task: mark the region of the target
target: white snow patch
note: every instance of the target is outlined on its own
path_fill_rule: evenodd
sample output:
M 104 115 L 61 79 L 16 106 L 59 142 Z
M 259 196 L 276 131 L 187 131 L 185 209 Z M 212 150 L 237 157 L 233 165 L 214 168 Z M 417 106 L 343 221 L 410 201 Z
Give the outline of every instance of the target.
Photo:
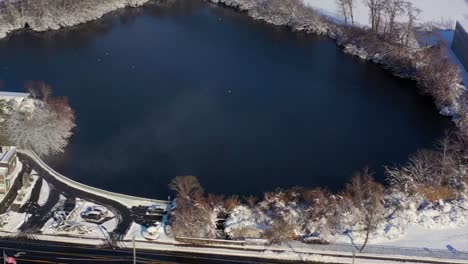
M 40 195 L 37 203 L 38 203 L 39 206 L 44 206 L 49 198 L 50 188 L 49 184 L 44 180 L 42 180 L 42 184 L 40 192 Z
M 8 212 L 2 215 L 0 215 L 0 229 L 1 231 L 12 232 L 17 232 L 18 230 L 27 219 L 30 215 L 26 213 L 19 213 L 11 211 Z
M 147 227 L 134 222 L 133 222 L 126 235 L 123 240 L 133 240 L 133 238 L 137 241 L 155 241 L 162 242 L 177 243 L 174 239 L 167 237 L 167 236 L 164 230 L 164 225 L 163 227 L 162 223 L 156 227 Z M 150 235 L 148 231 L 152 231 Z
M 27 202 L 30 198 L 32 190 L 34 187 L 36 183 L 39 178 L 39 176 L 35 175 L 35 171 L 32 171 L 29 179 L 28 180 L 28 186 L 26 187 L 22 186 L 24 187 L 20 189 L 19 188 L 15 201 L 12 203 L 18 205 L 21 207 L 27 203 Z
M 375 243 L 377 245 L 382 245 L 404 247 L 412 247 L 432 249 L 443 249 L 447 250 L 447 246 L 450 245 L 460 251 L 468 251 L 468 223 L 460 227 L 451 227 L 431 229 L 418 225 L 412 225 L 408 227 L 406 233 L 401 237 L 394 240 Z

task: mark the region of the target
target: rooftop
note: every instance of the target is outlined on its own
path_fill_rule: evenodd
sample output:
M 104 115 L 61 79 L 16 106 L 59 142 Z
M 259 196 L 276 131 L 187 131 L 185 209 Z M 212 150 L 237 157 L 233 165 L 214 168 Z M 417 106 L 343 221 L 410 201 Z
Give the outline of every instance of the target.
M 8 163 L 13 155 L 14 155 L 16 151 L 16 147 L 1 147 L 0 150 L 0 163 Z
M 29 97 L 30 94 L 29 93 L 25 93 L 11 92 L 0 91 L 0 98 L 25 98 Z

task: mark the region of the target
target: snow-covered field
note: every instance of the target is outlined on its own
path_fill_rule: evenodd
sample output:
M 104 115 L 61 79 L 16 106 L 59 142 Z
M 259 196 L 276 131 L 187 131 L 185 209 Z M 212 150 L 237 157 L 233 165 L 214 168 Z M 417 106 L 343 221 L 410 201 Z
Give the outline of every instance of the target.
M 0 215 L 0 229 L 1 231 L 12 232 L 17 232 L 18 230 L 27 219 L 29 215 L 25 213 L 19 213 L 11 211 L 8 212 L 2 215 Z
M 29 181 L 27 186 L 20 189 L 14 202 L 14 204 L 18 204 L 21 206 L 25 205 L 30 198 L 31 194 L 32 191 L 36 183 L 39 178 L 37 175 L 33 175 L 35 174 L 34 170 L 31 174 Z
M 468 21 L 468 2 L 465 0 L 409 0 L 415 6 L 421 10 L 421 13 L 418 17 L 418 23 L 423 23 L 434 22 L 439 23 L 441 22 L 446 23 L 450 21 L 454 23 L 458 20 L 464 20 Z M 337 5 L 336 0 L 303 0 L 305 4 L 311 6 L 323 14 L 338 20 L 343 20 Z M 354 0 L 354 13 L 355 21 L 359 24 L 369 26 L 369 12 L 363 0 Z
M 393 240 L 383 241 L 370 244 L 390 246 L 407 247 L 412 247 L 432 249 L 440 249 L 447 250 L 449 245 L 460 251 L 468 252 L 468 223 L 459 227 L 442 227 L 430 229 L 417 225 L 412 225 L 408 227 L 406 233 L 400 238 Z

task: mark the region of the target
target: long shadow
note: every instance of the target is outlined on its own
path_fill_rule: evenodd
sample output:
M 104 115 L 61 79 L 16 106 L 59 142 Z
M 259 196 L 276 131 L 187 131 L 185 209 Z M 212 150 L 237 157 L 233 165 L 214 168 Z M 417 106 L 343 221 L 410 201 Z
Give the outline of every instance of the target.
M 9 191 L 4 198 L 0 203 L 0 214 L 2 214 L 6 213 L 16 199 L 18 191 L 23 186 L 22 181 L 23 176 L 26 172 L 28 175 L 31 171 L 30 167 L 26 161 L 23 165 L 22 169 L 11 187 Z
M 58 180 L 31 158 L 29 156 L 19 153 L 18 155 L 21 160 L 29 163 L 32 168 L 45 180 L 51 185 L 51 195 L 56 197 L 52 199 L 49 195 L 49 201 L 42 207 L 45 208 L 37 212 L 44 214 L 43 216 L 39 216 L 33 220 L 27 222 L 32 222 L 24 227 L 35 227 L 34 231 L 38 231 L 37 227 L 44 224 L 53 212 L 51 212 L 53 207 L 59 200 L 60 193 L 67 197 L 75 197 L 90 201 L 94 203 L 104 205 L 112 211 L 116 217 L 118 223 L 115 229 L 110 234 L 110 240 L 115 241 L 122 240 L 129 229 L 133 221 L 130 210 L 119 202 L 71 187 Z M 38 222 L 32 225 L 33 221 L 37 221 Z
M 27 212 L 31 209 L 30 208 L 35 206 L 36 205 L 40 195 L 40 192 L 43 182 L 42 178 L 39 178 L 36 182 L 31 192 L 31 195 L 28 201 L 19 209 L 19 213 Z
M 31 205 L 26 212 L 31 215 L 24 224 L 20 227 L 20 231 L 26 234 L 37 233 L 52 216 L 53 212 L 53 208 L 56 206 L 59 201 L 60 197 L 60 193 L 52 186 L 51 186 L 48 199 L 45 205 L 40 207 L 34 200 Z M 40 173 L 41 178 L 44 176 Z

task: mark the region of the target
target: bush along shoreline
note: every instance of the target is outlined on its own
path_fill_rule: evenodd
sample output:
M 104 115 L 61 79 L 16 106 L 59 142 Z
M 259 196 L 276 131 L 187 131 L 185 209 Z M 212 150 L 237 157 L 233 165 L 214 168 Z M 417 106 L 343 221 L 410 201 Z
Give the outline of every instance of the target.
M 313 8 L 305 6 L 301 0 L 206 0 L 213 3 L 220 4 L 244 12 L 254 19 L 279 26 L 286 26 L 292 30 L 315 34 L 326 35 L 335 40 L 345 53 L 352 55 L 371 62 L 379 64 L 396 76 L 403 78 L 411 79 L 416 81 L 422 93 L 432 96 L 442 115 L 453 116 L 457 120 L 466 116 L 466 92 L 460 68 L 449 60 L 443 52 L 442 47 L 438 45 L 427 47 L 419 47 L 415 38 L 417 27 L 415 21 L 417 10 L 410 6 L 405 10 L 408 21 L 403 23 L 397 22 L 381 24 L 372 28 L 357 27 L 349 24 L 341 24 L 319 14 Z M 391 31 L 382 27 L 393 28 Z M 381 16 L 385 16 L 383 9 Z
M 26 28 L 31 30 L 40 32 L 51 30 L 56 30 L 77 25 L 101 18 L 104 15 L 115 10 L 127 7 L 134 7 L 141 6 L 150 0 L 111 0 L 107 1 L 97 0 L 81 0 L 77 1 L 67 0 L 45 0 L 41 1 L 19 0 L 4 0 L 0 2 L 0 39 L 6 37 L 9 33 Z

